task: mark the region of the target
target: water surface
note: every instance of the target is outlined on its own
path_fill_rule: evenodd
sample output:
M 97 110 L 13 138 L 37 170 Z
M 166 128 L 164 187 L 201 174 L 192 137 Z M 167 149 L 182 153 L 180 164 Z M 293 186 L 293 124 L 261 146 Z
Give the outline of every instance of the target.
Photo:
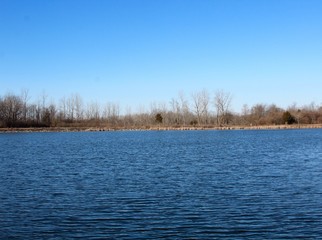
M 95 239 L 206 239 L 227 238 L 244 239 L 317 238 L 322 236 L 322 130 L 266 130 L 262 131 L 168 131 L 69 133 L 22 133 L 0 134 L 0 239 L 65 239 L 72 238 Z

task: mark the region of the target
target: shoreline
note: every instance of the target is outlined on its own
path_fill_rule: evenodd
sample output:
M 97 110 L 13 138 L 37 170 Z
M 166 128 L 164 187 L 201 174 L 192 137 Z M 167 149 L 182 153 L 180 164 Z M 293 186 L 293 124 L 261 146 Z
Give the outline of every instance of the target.
M 322 129 L 322 124 L 303 124 L 299 125 L 295 124 L 293 125 L 274 125 L 252 126 L 236 126 L 214 127 L 205 126 L 191 127 L 173 127 L 157 126 L 147 127 L 133 128 L 111 127 L 59 127 L 37 128 L 0 128 L 0 133 L 28 132 L 88 132 L 121 131 L 186 131 L 209 130 L 271 130 L 304 129 Z

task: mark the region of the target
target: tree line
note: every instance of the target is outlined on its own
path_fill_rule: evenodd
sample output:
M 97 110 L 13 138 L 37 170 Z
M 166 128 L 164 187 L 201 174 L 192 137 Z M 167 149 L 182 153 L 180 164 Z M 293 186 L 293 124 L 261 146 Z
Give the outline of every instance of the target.
M 213 127 L 236 126 L 255 126 L 289 124 L 322 124 L 322 105 L 317 105 L 313 103 L 298 108 L 295 104 L 284 109 L 273 104 L 269 105 L 265 104 L 256 104 L 252 106 L 244 105 L 240 113 L 234 113 L 231 107 L 232 99 L 232 95 L 228 92 L 220 90 L 211 95 L 206 89 L 192 93 L 189 98 L 183 93 L 179 93 L 177 97 L 172 98 L 168 103 L 152 103 L 148 110 L 142 108 L 132 114 L 131 108 L 127 108 L 122 112 L 119 104 L 110 102 L 102 105 L 95 102 L 85 103 L 79 94 L 74 94 L 68 97 L 63 97 L 58 103 L 48 102 L 48 97 L 45 93 L 35 102 L 30 102 L 29 90 L 24 90 L 19 94 L 8 93 L 0 97 L 0 128 L 6 128 L 52 127 L 80 127 L 119 128 L 148 128 L 154 126 L 177 127 L 187 127 L 192 126 Z

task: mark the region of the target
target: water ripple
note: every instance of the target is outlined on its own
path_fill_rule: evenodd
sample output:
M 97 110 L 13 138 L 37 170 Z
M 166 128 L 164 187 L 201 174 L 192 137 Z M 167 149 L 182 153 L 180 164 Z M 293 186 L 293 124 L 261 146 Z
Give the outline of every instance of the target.
M 46 133 L 14 134 L 0 135 L 0 217 L 0 239 L 121 239 L 263 239 L 300 238 L 311 239 L 320 238 L 322 231 L 322 178 L 322 150 L 320 146 L 322 135 L 321 130 L 292 131 L 231 131 L 154 132 Z

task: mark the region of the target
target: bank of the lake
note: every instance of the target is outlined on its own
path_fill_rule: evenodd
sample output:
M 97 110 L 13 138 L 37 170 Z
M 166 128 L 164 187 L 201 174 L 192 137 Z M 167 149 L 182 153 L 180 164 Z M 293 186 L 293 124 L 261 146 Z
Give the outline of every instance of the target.
M 148 131 L 150 130 L 155 131 L 159 130 L 164 131 L 168 130 L 173 131 L 201 130 L 268 130 L 291 129 L 322 129 L 322 124 L 294 124 L 290 125 L 269 125 L 247 126 L 226 126 L 222 127 L 212 126 L 187 126 L 183 127 L 161 126 L 155 126 L 135 127 L 131 128 L 117 127 L 56 127 L 34 128 L 0 128 L 0 133 L 21 132 L 87 132 L 110 131 Z

